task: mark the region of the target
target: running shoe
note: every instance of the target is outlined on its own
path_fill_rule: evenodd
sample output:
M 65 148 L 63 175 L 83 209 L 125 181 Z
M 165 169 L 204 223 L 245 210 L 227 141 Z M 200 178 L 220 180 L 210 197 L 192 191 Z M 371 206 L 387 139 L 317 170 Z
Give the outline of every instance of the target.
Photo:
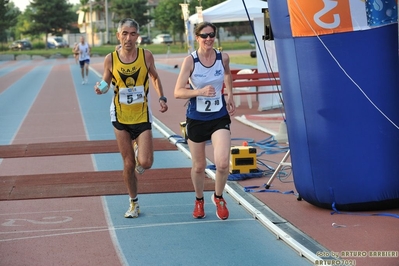
M 137 218 L 139 216 L 140 210 L 138 201 L 134 202 L 131 199 L 129 208 L 126 212 L 124 216 L 126 218 Z
M 85 83 L 85 80 L 82 80 L 82 85 L 86 84 Z
M 205 218 L 206 215 L 204 211 L 204 200 L 195 200 L 195 205 L 193 213 L 193 217 L 196 219 L 200 219 Z
M 138 146 L 136 142 L 134 142 L 134 149 L 135 155 L 136 167 L 135 169 L 138 174 L 143 174 L 145 170 L 139 163 L 138 158 Z
M 84 81 L 86 85 L 87 83 L 88 85 L 88 77 L 86 77 Z
M 229 216 L 229 212 L 226 205 L 227 205 L 224 199 L 222 198 L 216 198 L 214 194 L 214 192 L 211 197 L 213 203 L 215 204 L 216 208 L 216 214 L 218 218 L 222 220 L 226 220 Z

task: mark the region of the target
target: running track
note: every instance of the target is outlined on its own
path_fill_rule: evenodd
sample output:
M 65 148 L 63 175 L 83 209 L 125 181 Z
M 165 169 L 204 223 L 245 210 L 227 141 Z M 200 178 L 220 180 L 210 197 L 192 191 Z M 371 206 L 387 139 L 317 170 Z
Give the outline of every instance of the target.
M 128 195 L 110 195 L 85 197 L 45 198 L 25 200 L 10 200 L 0 201 L 0 265 L 311 265 L 311 262 L 278 238 L 249 212 L 244 201 L 239 203 L 228 193 L 224 193 L 230 212 L 229 220 L 221 221 L 215 216 L 215 209 L 210 202 L 211 191 L 206 192 L 206 219 L 196 220 L 191 217 L 194 196 L 192 192 L 166 193 L 160 190 L 159 193 L 139 194 L 142 215 L 137 219 L 127 219 L 122 216 L 128 206 Z M 93 91 L 94 82 L 100 79 L 95 71 L 90 71 L 89 85 L 81 85 L 80 71 L 73 59 L 58 60 L 41 60 L 0 62 L 0 145 L 77 141 L 114 140 L 108 114 L 111 94 L 96 96 Z M 118 153 L 89 154 L 0 159 L 0 178 L 12 175 L 29 175 L 122 170 L 122 162 Z M 189 169 L 191 164 L 187 153 L 180 150 L 156 151 L 153 169 Z M 161 122 L 154 126 L 154 138 L 165 138 L 165 132 L 171 132 Z M 163 117 L 153 105 L 155 118 L 167 118 L 174 115 L 174 106 L 171 100 L 169 113 Z M 175 69 L 160 64 L 159 68 L 163 76 L 177 73 Z M 92 64 L 101 64 L 101 60 L 94 58 Z M 171 98 L 171 90 L 166 95 Z M 46 194 L 45 188 L 40 193 Z

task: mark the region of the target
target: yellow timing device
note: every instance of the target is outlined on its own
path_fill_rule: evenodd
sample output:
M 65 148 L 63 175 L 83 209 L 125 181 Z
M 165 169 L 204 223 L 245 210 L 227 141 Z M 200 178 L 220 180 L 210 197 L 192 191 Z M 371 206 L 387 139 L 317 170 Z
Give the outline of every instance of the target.
M 230 165 L 230 173 L 233 174 L 254 173 L 258 171 L 257 167 L 256 148 L 249 146 L 233 146 L 232 148 L 231 146 Z

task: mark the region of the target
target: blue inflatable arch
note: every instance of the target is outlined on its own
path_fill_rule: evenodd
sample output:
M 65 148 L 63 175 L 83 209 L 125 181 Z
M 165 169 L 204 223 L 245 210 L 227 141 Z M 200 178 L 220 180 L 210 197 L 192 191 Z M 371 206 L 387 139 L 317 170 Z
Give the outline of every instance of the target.
M 304 0 L 268 0 L 271 23 L 274 35 L 285 109 L 295 187 L 302 198 L 313 205 L 330 209 L 334 206 L 339 210 L 348 211 L 359 211 L 389 209 L 399 207 L 399 80 L 398 33 L 397 13 L 395 22 L 365 30 L 347 31 L 321 35 L 293 37 L 289 7 L 290 3 L 304 3 Z M 317 0 L 317 2 L 334 4 L 332 0 Z

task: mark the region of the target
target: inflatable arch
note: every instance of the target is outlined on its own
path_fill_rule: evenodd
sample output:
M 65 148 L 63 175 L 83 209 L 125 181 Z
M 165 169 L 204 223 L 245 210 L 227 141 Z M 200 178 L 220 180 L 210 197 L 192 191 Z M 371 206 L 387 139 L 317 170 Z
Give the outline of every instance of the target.
M 275 42 L 285 108 L 295 187 L 302 198 L 311 204 L 324 208 L 351 211 L 379 210 L 399 207 L 399 75 L 397 5 L 397 0 L 351 0 L 347 1 L 329 0 L 268 0 L 271 23 Z

